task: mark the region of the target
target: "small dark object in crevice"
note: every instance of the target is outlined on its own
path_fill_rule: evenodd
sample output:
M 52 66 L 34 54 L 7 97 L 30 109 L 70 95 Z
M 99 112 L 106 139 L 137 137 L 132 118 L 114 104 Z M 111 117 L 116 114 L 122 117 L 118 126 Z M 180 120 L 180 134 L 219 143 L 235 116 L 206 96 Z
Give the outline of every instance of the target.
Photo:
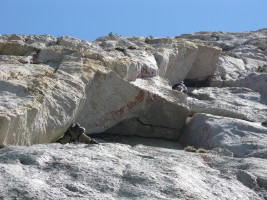
M 208 77 L 204 79 L 186 79 L 184 80 L 184 84 L 188 87 L 210 87 L 210 77 Z
M 177 90 L 182 92 L 186 94 L 187 94 L 187 88 L 182 80 L 181 82 L 177 83 L 174 85 L 172 87 L 173 90 Z
M 99 143 L 85 134 L 85 128 L 81 127 L 77 122 L 76 124 L 72 124 L 69 128 L 65 133 L 63 137 L 58 140 L 57 142 L 63 144 L 70 143 L 74 143 L 79 142 L 87 144 L 97 144 Z

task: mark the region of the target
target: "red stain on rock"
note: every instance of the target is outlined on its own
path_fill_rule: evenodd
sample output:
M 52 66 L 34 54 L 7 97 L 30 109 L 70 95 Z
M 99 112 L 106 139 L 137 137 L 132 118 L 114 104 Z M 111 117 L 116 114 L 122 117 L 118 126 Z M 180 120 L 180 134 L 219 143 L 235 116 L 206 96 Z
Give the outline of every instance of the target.
M 98 123 L 94 123 L 94 126 L 97 127 L 104 127 L 105 129 L 106 125 L 106 122 L 111 121 L 117 120 L 115 119 L 120 116 L 124 113 L 125 109 L 125 106 L 122 107 L 116 110 L 111 111 L 107 113 L 103 116 L 100 118 Z
M 147 97 L 145 105 L 147 106 L 152 104 L 154 101 L 156 95 L 149 93 L 148 92 L 148 97 Z
M 130 110 L 140 103 L 144 101 L 145 91 L 141 90 L 140 90 L 138 94 L 133 101 L 130 101 L 127 105 L 115 110 L 106 113 L 97 121 L 99 122 L 94 123 L 94 127 L 100 127 L 107 128 L 106 126 L 108 121 L 114 121 L 120 116 L 124 114 L 126 106 Z M 149 100 L 149 103 L 153 100 L 151 96 L 151 100 Z
M 123 107 L 117 110 L 111 111 L 112 112 L 108 113 L 108 116 L 111 116 L 109 118 L 110 120 L 114 120 L 119 116 L 123 114 L 125 109 L 125 106 L 123 106 Z
M 138 104 L 142 102 L 144 99 L 145 91 L 141 90 L 137 96 L 135 97 L 134 101 L 129 102 L 127 105 L 128 109 L 130 110 Z
M 144 77 L 152 77 L 153 75 L 153 71 L 152 73 L 148 71 L 148 69 L 144 67 L 142 67 L 141 71 L 141 75 L 139 76 Z

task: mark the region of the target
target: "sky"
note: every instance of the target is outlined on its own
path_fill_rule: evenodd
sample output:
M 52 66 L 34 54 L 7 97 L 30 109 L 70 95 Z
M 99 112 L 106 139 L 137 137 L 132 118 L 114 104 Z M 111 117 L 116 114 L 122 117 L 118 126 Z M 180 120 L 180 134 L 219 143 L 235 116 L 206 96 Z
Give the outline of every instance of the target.
M 249 31 L 267 28 L 267 0 L 41 0 L 1 0 L 0 5 L 0 34 L 11 34 L 15 33 L 28 35 L 35 34 L 48 34 L 56 37 L 63 36 L 70 36 L 85 40 L 92 41 L 101 36 L 107 35 L 111 32 L 125 37 L 136 36 L 171 37 L 186 33 L 192 33 L 202 31 L 217 31 L 240 32 Z

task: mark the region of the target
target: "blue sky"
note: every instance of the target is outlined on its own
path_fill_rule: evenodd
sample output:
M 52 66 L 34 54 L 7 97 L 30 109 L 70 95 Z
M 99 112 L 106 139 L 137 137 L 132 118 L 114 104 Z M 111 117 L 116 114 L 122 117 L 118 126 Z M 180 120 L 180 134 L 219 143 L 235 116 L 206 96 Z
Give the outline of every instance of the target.
M 0 7 L 0 34 L 7 34 L 16 33 L 29 35 L 30 34 L 49 34 L 57 37 L 65 35 L 91 41 L 95 40 L 98 37 L 106 35 L 110 32 L 116 33 L 123 36 L 146 36 L 151 35 L 155 37 L 167 37 L 176 36 L 185 33 L 191 33 L 201 31 L 219 31 L 240 32 L 267 28 L 267 0 L 42 0 L 1 0 Z

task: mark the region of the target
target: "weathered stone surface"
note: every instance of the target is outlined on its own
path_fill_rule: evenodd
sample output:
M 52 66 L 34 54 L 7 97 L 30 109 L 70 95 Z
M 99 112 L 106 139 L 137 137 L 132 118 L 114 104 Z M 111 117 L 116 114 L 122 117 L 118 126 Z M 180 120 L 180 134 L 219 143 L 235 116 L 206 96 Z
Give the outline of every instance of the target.
M 140 132 L 129 126 L 132 131 L 130 132 L 125 131 L 125 132 L 120 131 L 121 134 L 132 134 L 152 137 L 177 138 L 185 121 L 189 111 L 186 105 L 186 98 L 183 93 L 172 90 L 168 82 L 159 78 L 147 79 L 138 79 L 134 82 L 130 83 L 122 79 L 114 73 L 107 74 L 96 74 L 91 84 L 87 89 L 88 90 L 85 105 L 78 117 L 77 121 L 88 130 L 89 133 L 96 133 L 104 131 L 120 122 L 120 121 L 133 118 L 138 118 L 143 119 L 143 123 L 153 126 L 154 128 L 148 130 L 146 126 L 139 127 Z M 158 128 L 160 130 L 163 125 L 166 129 L 170 129 L 171 134 L 160 133 L 160 131 L 154 134 L 153 130 Z M 115 87 L 119 85 L 121 87 Z
M 249 88 L 253 90 L 261 93 L 266 96 L 267 94 L 266 86 L 267 84 L 267 73 L 249 73 L 245 78 L 236 80 L 234 81 L 230 81 L 224 82 L 224 86 L 233 87 L 244 87 Z
M 111 64 L 109 64 L 109 68 L 110 68 L 115 71 L 118 75 L 125 79 L 129 81 L 133 81 L 137 79 L 137 78 L 141 73 L 141 66 L 139 62 L 136 59 L 124 57 L 123 58 L 119 58 L 111 62 Z
M 80 45 L 81 41 L 80 39 L 79 41 L 79 39 L 67 36 L 62 36 L 64 37 L 60 37 L 57 39 L 58 45 L 62 46 L 71 47 L 78 47 Z
M 110 144 L 100 140 L 101 145 L 93 146 L 68 144 L 63 146 L 57 144 L 49 145 L 37 145 L 30 147 L 7 147 L 0 150 L 0 199 L 61 199 L 83 198 L 98 199 L 242 199 L 267 199 L 266 158 L 267 154 L 266 99 L 266 73 L 258 73 L 258 65 L 263 72 L 266 67 L 266 29 L 255 32 L 241 33 L 205 32 L 183 36 L 192 39 L 139 37 L 124 38 L 117 35 L 99 38 L 93 43 L 66 36 L 57 38 L 47 35 L 26 36 L 17 34 L 0 36 L 0 147 L 7 145 L 28 145 L 54 142 L 67 130 L 71 123 L 79 122 L 91 134 L 116 143 L 122 143 L 131 145 Z M 196 86 L 216 86 L 225 88 L 189 88 L 188 96 L 180 92 L 171 89 L 172 85 L 184 79 L 191 80 L 202 79 L 204 76 L 213 76 L 204 84 Z M 174 140 L 158 140 L 154 138 L 177 139 L 191 110 L 192 119 L 188 118 L 185 130 L 180 139 L 184 145 L 188 144 L 208 148 L 210 153 L 206 154 L 190 153 L 183 151 L 183 147 Z M 213 45 L 223 48 L 223 52 L 219 59 L 217 71 L 213 74 L 217 64 L 219 49 Z M 134 137 L 128 135 L 139 135 L 150 139 Z M 105 130 L 106 137 L 99 134 Z M 211 114 L 193 114 L 199 112 Z M 121 134 L 116 136 L 109 133 Z
M 178 136 L 189 110 L 184 103 L 186 99 L 175 92 L 169 96 L 159 95 L 167 91 L 166 87 L 159 92 L 165 83 L 159 86 L 153 86 L 154 82 L 148 81 L 141 84 L 152 84 L 149 87 L 128 82 L 133 81 L 140 77 L 153 77 L 158 75 L 158 68 L 157 63 L 152 53 L 141 50 L 126 49 L 124 53 L 116 50 L 106 51 L 95 44 L 86 43 L 72 37 L 61 37 L 56 40 L 50 36 L 28 36 L 14 35 L 1 37 L 3 44 L 11 48 L 3 48 L 1 57 L 2 61 L 1 66 L 2 70 L 0 77 L 8 86 L 2 85 L 2 95 L 5 100 L 13 96 L 22 96 L 31 100 L 30 104 L 22 98 L 2 104 L 2 113 L 7 113 L 11 115 L 3 114 L 1 138 L 2 145 L 12 144 L 29 145 L 37 143 L 44 143 L 54 141 L 64 133 L 70 124 L 78 117 L 77 121 L 87 128 L 88 133 L 95 133 L 102 132 L 116 124 L 121 120 L 139 117 L 145 113 L 154 113 L 157 107 L 162 108 L 161 104 L 165 104 L 170 107 L 182 108 L 179 118 L 175 120 Z M 168 120 L 177 116 L 173 111 L 171 115 L 166 112 L 162 116 L 166 117 L 165 123 L 168 128 Z M 26 107 L 19 115 L 10 109 L 20 105 Z M 130 45 L 135 44 L 122 37 L 119 41 L 120 45 Z M 162 126 L 159 116 L 151 121 L 153 125 Z M 154 111 L 148 111 L 157 95 Z M 19 44 L 21 48 L 14 49 L 13 43 Z M 171 138 L 163 133 L 163 137 Z M 32 104 L 37 104 L 33 110 Z M 163 80 L 157 79 L 162 84 Z M 171 91 L 169 84 L 167 89 Z M 21 94 L 17 94 L 18 89 Z M 174 97 L 178 101 L 173 101 Z
M 131 119 L 122 121 L 117 125 L 111 128 L 106 131 L 107 133 L 111 133 L 127 135 L 138 135 L 148 137 L 155 137 L 173 139 L 177 139 L 184 125 L 186 118 L 184 117 L 189 115 L 189 111 L 186 105 L 185 96 L 182 92 L 174 91 L 170 87 L 167 82 L 163 82 L 160 78 L 154 78 L 153 79 L 147 80 L 137 79 L 133 84 L 138 86 L 146 91 L 150 91 L 153 95 L 151 99 L 146 99 L 146 109 L 142 109 L 144 111 L 137 116 L 131 117 Z
M 185 79 L 192 66 L 197 54 L 197 47 L 195 44 L 187 42 L 181 42 L 176 44 L 175 48 L 162 48 L 154 52 L 154 55 L 158 63 L 159 69 L 159 75 L 168 79 L 172 85 Z
M 6 64 L 4 65 L 0 65 L 1 71 L 5 73 L 1 82 L 0 89 L 1 96 L 0 107 L 1 128 L 0 131 L 1 134 L 0 139 L 1 145 L 6 145 L 10 144 L 17 145 L 30 145 L 40 143 L 48 143 L 56 140 L 69 125 L 79 108 L 80 103 L 83 99 L 81 81 L 74 78 L 68 74 L 61 72 L 54 74 L 52 69 L 43 65 L 18 65 Z
M 192 114 L 197 113 L 207 113 L 215 115 L 247 120 L 249 121 L 262 122 L 267 120 L 267 96 L 264 98 L 261 94 L 247 88 L 238 87 L 220 88 L 214 88 L 210 87 L 208 88 L 189 88 L 188 95 L 188 104 Z
M 185 131 L 180 138 L 180 142 L 186 145 L 193 145 L 197 147 L 203 147 L 209 149 L 217 147 L 226 148 L 232 151 L 236 157 L 244 157 L 248 156 L 253 157 L 267 158 L 267 136 L 267 128 L 256 122 L 250 122 L 238 119 L 216 116 L 208 114 L 195 114 L 187 125 Z
M 178 199 L 230 199 L 237 200 L 242 199 L 247 200 L 251 199 L 260 200 L 264 198 L 258 194 L 238 181 L 234 174 L 230 173 L 246 164 L 248 171 L 252 166 L 259 167 L 263 167 L 265 163 L 253 162 L 248 160 L 241 162 L 234 158 L 227 158 L 223 160 L 218 160 L 218 156 L 194 154 L 175 149 L 168 149 L 138 145 L 132 147 L 128 145 L 106 143 L 98 145 L 61 145 L 57 144 L 43 145 L 35 145 L 31 147 L 10 147 L 0 150 L 0 170 L 1 174 L 0 191 L 0 198 L 7 199 L 23 198 L 24 199 L 71 199 L 75 198 L 82 199 Z M 228 164 L 229 159 L 233 160 Z M 260 173 L 258 169 L 255 173 Z
M 97 39 L 95 43 L 101 45 L 104 49 L 111 50 L 112 48 L 119 49 L 127 56 L 135 59 L 139 61 L 141 68 L 141 73 L 137 77 L 152 77 L 158 75 L 166 78 L 170 81 L 172 85 L 185 79 L 186 78 L 193 79 L 197 78 L 201 79 L 201 78 L 213 75 L 217 67 L 217 61 L 220 53 L 220 49 L 209 44 L 205 44 L 200 42 L 193 43 L 182 39 L 168 38 L 144 38 L 142 37 L 124 38 L 116 36 L 109 36 L 107 37 L 102 37 Z M 157 63 L 154 62 L 156 58 Z
M 130 57 L 131 58 L 135 58 L 139 63 L 141 70 L 137 77 L 153 77 L 158 76 L 159 72 L 158 71 L 158 67 L 155 58 L 152 54 L 145 51 L 135 50 L 127 50 L 129 49 L 125 50 L 125 55 Z
M 217 62 L 221 52 L 221 49 L 214 47 L 209 46 L 200 44 L 198 44 L 198 49 L 196 57 L 192 66 L 189 72 L 186 77 L 186 79 L 204 79 L 210 76 L 214 75 L 215 72 L 217 68 Z
M 29 145 L 41 143 L 49 143 L 57 140 L 67 129 L 72 121 L 74 121 L 84 100 L 84 93 L 87 82 L 96 70 L 104 69 L 100 64 L 89 59 L 76 55 L 81 50 L 59 46 L 54 47 L 47 47 L 50 51 L 50 56 L 44 55 L 45 49 L 36 54 L 32 54 L 33 49 L 24 49 L 25 53 L 30 56 L 14 56 L 9 60 L 9 56 L 2 56 L 3 60 L 0 64 L 1 74 L 0 76 L 1 80 L 0 91 L 1 95 L 0 110 L 0 116 L 1 120 L 0 127 L 0 142 L 1 146 L 6 145 Z M 45 46 L 45 40 L 42 46 Z M 60 70 L 56 71 L 59 66 Z M 16 52 L 11 52 L 16 55 Z
M 262 76 L 262 74 L 258 75 L 261 79 L 260 81 L 252 82 L 253 81 L 250 76 L 251 72 L 256 72 L 259 66 L 266 68 L 267 64 L 267 53 L 266 49 L 267 33 L 266 35 L 267 29 L 260 29 L 262 30 L 239 33 L 215 32 L 202 32 L 191 34 L 187 34 L 176 37 L 179 38 L 184 38 L 192 40 L 192 41 L 199 40 L 211 43 L 216 46 L 217 46 L 223 49 L 222 55 L 220 58 L 220 66 L 216 72 L 216 76 L 214 78 L 211 82 L 211 86 L 242 87 L 247 87 L 254 90 L 258 92 L 266 92 L 261 89 L 266 85 L 266 77 Z M 257 85 L 255 86 L 255 82 Z

